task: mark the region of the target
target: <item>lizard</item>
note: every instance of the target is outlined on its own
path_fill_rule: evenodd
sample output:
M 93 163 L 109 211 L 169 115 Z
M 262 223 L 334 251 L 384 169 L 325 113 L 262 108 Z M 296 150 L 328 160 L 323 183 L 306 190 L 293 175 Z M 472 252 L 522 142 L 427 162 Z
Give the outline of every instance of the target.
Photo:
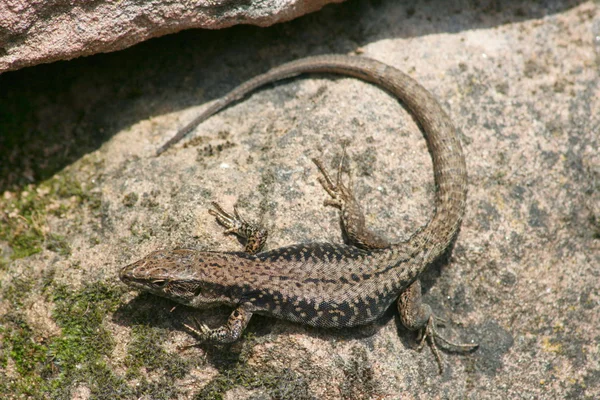
M 318 180 L 330 197 L 324 204 L 339 208 L 342 228 L 347 239 L 345 244 L 319 243 L 298 244 L 261 252 L 268 236 L 267 230 L 245 220 L 235 207 L 231 214 L 215 203 L 209 211 L 226 230 L 246 240 L 245 251 L 217 252 L 186 249 L 158 250 L 121 269 L 119 278 L 128 285 L 199 309 L 226 304 L 234 309 L 226 323 L 213 329 L 196 321 L 195 326 L 183 324 L 202 341 L 217 343 L 230 343 L 239 339 L 253 314 L 266 315 L 316 327 L 344 329 L 374 322 L 395 302 L 403 325 L 409 330 L 420 332 L 421 347 L 427 340 L 442 373 L 443 367 L 436 340 L 464 350 L 476 349 L 477 344 L 457 344 L 445 339 L 436 329 L 436 318 L 430 306 L 422 301 L 419 277 L 425 268 L 445 252 L 457 235 L 465 210 L 467 187 L 466 163 L 459 138 L 451 121 L 434 96 L 416 81 L 396 68 L 366 57 L 345 55 L 323 55 L 304 58 L 281 65 L 240 85 L 215 102 L 157 150 L 157 156 L 179 141 L 204 120 L 266 84 L 308 73 L 330 73 L 353 77 L 372 83 L 394 95 L 409 111 L 423 132 L 432 159 L 435 187 L 435 210 L 429 222 L 405 241 L 392 243 L 366 227 L 360 204 L 342 178 L 343 156 L 334 180 L 320 161 L 313 159 L 321 175 Z

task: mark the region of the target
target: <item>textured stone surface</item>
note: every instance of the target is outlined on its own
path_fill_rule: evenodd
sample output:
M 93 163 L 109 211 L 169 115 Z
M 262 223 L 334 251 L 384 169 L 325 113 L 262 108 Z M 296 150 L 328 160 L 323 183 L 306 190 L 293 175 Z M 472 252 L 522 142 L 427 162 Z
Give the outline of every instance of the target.
M 190 31 L 149 41 L 120 52 L 9 72 L 0 76 L 0 194 L 0 391 L 0 398 L 16 392 L 24 397 L 32 381 L 47 398 L 157 398 L 296 399 L 527 398 L 600 398 L 600 151 L 600 15 L 595 2 L 561 1 L 398 2 L 355 1 L 324 8 L 321 12 L 269 28 L 239 27 L 218 31 Z M 468 209 L 452 257 L 424 274 L 425 297 L 439 315 L 449 321 L 443 332 L 455 340 L 478 340 L 482 347 L 470 355 L 443 353 L 447 371 L 440 377 L 431 351 L 417 352 L 415 336 L 401 327 L 393 311 L 375 326 L 341 332 L 313 329 L 263 317 L 253 318 L 242 341 L 230 347 L 177 349 L 192 340 L 181 325 L 195 315 L 211 327 L 225 320 L 229 310 L 194 311 L 124 288 L 117 279 L 117 269 L 157 248 L 240 249 L 238 241 L 223 232 L 205 210 L 214 199 L 229 207 L 237 202 L 247 217 L 262 220 L 270 230 L 270 247 L 311 240 L 341 241 L 335 210 L 321 206 L 325 196 L 309 157 L 321 156 L 329 167 L 346 142 L 357 194 L 365 206 L 368 223 L 390 238 L 405 238 L 430 216 L 433 189 L 430 159 L 420 132 L 404 109 L 386 93 L 360 81 L 332 76 L 297 78 L 265 88 L 199 126 L 186 143 L 156 158 L 154 150 L 209 103 L 244 80 L 290 59 L 329 52 L 363 54 L 405 70 L 436 95 L 455 123 L 463 140 L 469 174 Z M 29 244 L 38 245 L 40 252 L 11 261 L 8 254 L 23 255 Z
M 152 0 L 146 1 L 124 0 L 120 1 L 22 0 L 5 0 L 0 3 L 0 73 L 28 66 L 123 49 L 147 39 L 192 28 L 219 29 L 238 24 L 251 24 L 265 27 L 318 10 L 325 4 L 344 0 L 289 0 L 247 1 L 217 0 L 177 1 Z

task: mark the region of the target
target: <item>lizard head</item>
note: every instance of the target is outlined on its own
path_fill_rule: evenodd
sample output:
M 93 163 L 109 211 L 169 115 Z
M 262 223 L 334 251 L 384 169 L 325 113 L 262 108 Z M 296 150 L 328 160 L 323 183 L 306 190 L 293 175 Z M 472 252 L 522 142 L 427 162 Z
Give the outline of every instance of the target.
M 183 249 L 154 251 L 143 258 L 122 268 L 119 275 L 121 280 L 129 286 L 146 291 L 159 296 L 168 298 L 180 303 L 200 308 L 206 308 L 224 303 L 223 295 L 214 286 L 209 280 L 210 273 L 206 269 L 206 264 L 201 261 L 211 254 L 191 250 Z

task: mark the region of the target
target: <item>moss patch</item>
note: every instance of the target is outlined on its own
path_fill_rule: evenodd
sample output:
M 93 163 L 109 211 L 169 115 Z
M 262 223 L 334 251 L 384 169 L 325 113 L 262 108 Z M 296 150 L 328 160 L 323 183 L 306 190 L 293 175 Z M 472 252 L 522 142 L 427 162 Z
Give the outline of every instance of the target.
M 0 374 L 0 397 L 7 398 L 18 394 L 26 398 L 42 398 L 40 394 L 48 391 L 48 384 L 43 378 L 49 374 L 51 369 L 47 361 L 47 346 L 35 340 L 32 331 L 25 321 L 18 315 L 9 315 L 5 320 L 0 328 L 0 335 L 2 339 L 2 350 L 0 350 L 0 361 L 2 370 L 7 372 L 11 368 L 11 374 L 17 378 L 12 378 L 4 374 Z
M 68 171 L 63 172 L 37 185 L 30 184 L 21 190 L 15 192 L 5 191 L 0 198 L 0 241 L 6 242 L 11 251 L 10 259 L 18 259 L 33 255 L 45 248 L 65 256 L 69 255 L 71 250 L 65 237 L 50 231 L 47 221 L 48 215 L 55 215 L 61 217 L 67 216 L 75 209 L 84 204 L 94 211 L 100 207 L 100 197 L 94 194 Z
M 210 399 L 220 400 L 224 398 L 226 394 L 232 390 L 241 388 L 254 392 L 251 398 L 261 398 L 295 400 L 306 400 L 315 398 L 310 390 L 309 383 L 312 379 L 311 375 L 316 371 L 312 368 L 305 369 L 301 368 L 302 372 L 281 366 L 281 360 L 275 360 L 267 353 L 261 355 L 261 362 L 248 364 L 248 360 L 253 357 L 253 349 L 258 341 L 250 334 L 245 334 L 242 342 L 236 351 L 232 348 L 209 348 L 207 355 L 212 360 L 212 364 L 219 370 L 219 374 L 194 395 L 194 400 L 206 400 Z
M 167 399 L 178 393 L 176 379 L 182 379 L 189 372 L 192 363 L 184 359 L 177 353 L 168 353 L 158 344 L 166 341 L 166 335 L 162 329 L 141 325 L 137 325 L 132 328 L 132 339 L 128 346 L 125 364 L 128 366 L 127 377 L 129 381 L 133 379 L 137 381 L 136 388 L 136 397 L 142 397 L 149 396 L 154 399 Z M 160 371 L 160 377 L 158 382 L 151 382 L 147 379 L 146 374 L 155 372 Z
M 277 370 L 272 367 L 252 367 L 244 363 L 240 363 L 232 368 L 224 371 L 205 386 L 194 398 L 197 400 L 222 400 L 227 391 L 240 387 L 251 390 L 253 389 L 262 392 L 266 398 L 273 399 L 287 399 L 302 400 L 315 399 L 310 393 L 308 383 L 304 377 L 288 368 Z
M 12 303 L 11 312 L 3 318 L 0 330 L 2 345 L 0 352 L 0 363 L 7 373 L 0 375 L 0 398 L 70 398 L 75 387 L 82 386 L 88 388 L 92 398 L 129 398 L 134 394 L 124 378 L 115 374 L 110 364 L 110 356 L 114 346 L 110 333 L 104 328 L 103 320 L 115 310 L 120 300 L 122 290 L 98 282 L 89 284 L 79 290 L 72 290 L 65 286 L 52 286 L 43 280 L 35 285 L 19 282 L 4 290 L 3 297 Z M 57 336 L 46 338 L 39 335 L 26 322 L 25 313 L 18 301 L 19 296 L 10 295 L 18 290 L 22 296 L 33 290 L 39 291 L 52 299 L 55 305 L 52 316 L 62 332 Z
M 130 392 L 124 379 L 115 375 L 108 361 L 114 346 L 110 333 L 103 327 L 103 320 L 110 313 L 114 312 L 119 302 L 122 291 L 116 288 L 112 288 L 100 282 L 96 282 L 86 286 L 80 290 L 74 291 L 64 286 L 60 286 L 55 289 L 52 297 L 55 303 L 53 317 L 62 330 L 62 334 L 58 337 L 54 338 L 48 346 L 48 355 L 58 371 L 52 379 L 52 398 L 67 396 L 76 384 L 82 384 L 90 389 L 92 397 L 103 398 L 123 398 L 124 394 Z

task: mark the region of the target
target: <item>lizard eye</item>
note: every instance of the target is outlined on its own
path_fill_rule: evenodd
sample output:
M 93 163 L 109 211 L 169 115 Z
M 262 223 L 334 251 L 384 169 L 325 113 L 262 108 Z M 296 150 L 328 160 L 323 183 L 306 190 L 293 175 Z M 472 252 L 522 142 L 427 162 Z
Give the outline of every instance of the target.
M 165 286 L 167 282 L 167 280 L 156 280 L 152 282 L 153 285 L 159 288 L 161 288 Z
M 200 296 L 200 295 L 202 292 L 202 290 L 200 286 L 196 287 L 194 291 L 194 295 L 195 297 Z

